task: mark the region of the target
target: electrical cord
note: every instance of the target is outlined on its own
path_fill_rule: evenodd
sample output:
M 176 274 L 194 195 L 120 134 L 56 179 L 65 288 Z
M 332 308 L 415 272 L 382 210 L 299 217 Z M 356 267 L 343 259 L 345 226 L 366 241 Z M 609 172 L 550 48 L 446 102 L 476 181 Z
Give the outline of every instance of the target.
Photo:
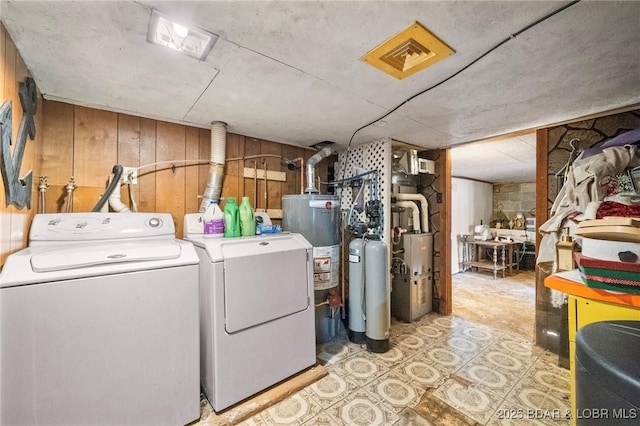
M 463 72 L 494 51 L 509 41 L 566 9 L 580 2 L 582 0 L 576 0 L 564 5 L 541 18 L 526 26 L 520 30 L 510 35 L 506 38 L 483 53 L 475 59 L 451 75 L 437 83 L 411 96 L 404 101 L 393 108 L 377 119 L 362 126 L 353 132 L 350 139 L 346 150 L 345 159 L 342 172 L 342 179 L 345 175 L 350 151 L 353 139 L 358 132 L 385 118 L 393 113 L 412 100 L 420 96 L 445 83 Z

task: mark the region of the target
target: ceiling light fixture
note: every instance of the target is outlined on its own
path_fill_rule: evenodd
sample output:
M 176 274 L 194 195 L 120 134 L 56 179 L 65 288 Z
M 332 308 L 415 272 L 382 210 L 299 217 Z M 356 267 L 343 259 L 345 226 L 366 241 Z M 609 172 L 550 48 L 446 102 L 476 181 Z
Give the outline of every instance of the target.
M 410 27 L 393 36 L 364 55 L 361 59 L 369 64 L 398 79 L 403 79 L 447 57 L 456 52 L 448 46 L 418 22 L 414 22 Z
M 148 42 L 170 48 L 196 58 L 200 60 L 204 60 L 219 37 L 198 27 L 187 27 L 178 23 L 173 21 L 165 15 L 153 9 L 151 16 L 147 37 Z
M 176 23 L 173 23 L 173 29 L 176 34 L 181 37 L 186 37 L 189 33 L 189 28 Z

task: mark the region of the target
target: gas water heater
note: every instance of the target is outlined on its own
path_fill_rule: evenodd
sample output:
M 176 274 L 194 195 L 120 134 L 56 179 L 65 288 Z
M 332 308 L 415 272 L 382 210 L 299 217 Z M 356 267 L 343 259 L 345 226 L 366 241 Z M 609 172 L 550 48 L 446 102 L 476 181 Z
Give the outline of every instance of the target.
M 282 196 L 283 210 L 282 226 L 284 230 L 301 234 L 313 245 L 315 319 L 316 343 L 322 343 L 332 340 L 337 334 L 340 328 L 340 306 L 332 303 L 340 293 L 339 287 L 340 255 L 340 235 L 339 231 L 340 217 L 340 203 L 336 195 L 304 194 L 302 195 L 286 195 Z

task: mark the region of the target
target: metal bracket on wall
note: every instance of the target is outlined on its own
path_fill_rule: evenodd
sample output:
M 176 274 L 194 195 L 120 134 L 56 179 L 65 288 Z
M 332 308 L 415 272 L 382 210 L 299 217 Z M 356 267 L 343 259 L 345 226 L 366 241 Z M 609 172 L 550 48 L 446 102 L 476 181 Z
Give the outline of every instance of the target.
M 31 140 L 35 140 L 36 130 L 34 117 L 37 107 L 37 94 L 35 82 L 32 78 L 27 78 L 19 87 L 19 96 L 22 107 L 23 113 L 18 132 L 16 144 L 12 154 L 10 149 L 12 133 L 12 104 L 10 100 L 5 101 L 0 110 L 0 124 L 1 128 L 0 137 L 1 148 L 0 153 L 0 169 L 4 183 L 6 205 L 13 205 L 20 210 L 24 207 L 31 208 L 32 175 L 31 169 L 21 178 L 19 177 L 28 135 Z

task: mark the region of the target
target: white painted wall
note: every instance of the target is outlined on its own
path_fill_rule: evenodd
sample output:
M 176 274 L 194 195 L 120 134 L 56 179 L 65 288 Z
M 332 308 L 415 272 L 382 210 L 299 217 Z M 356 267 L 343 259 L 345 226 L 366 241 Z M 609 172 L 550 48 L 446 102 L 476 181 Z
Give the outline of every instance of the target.
M 460 272 L 458 264 L 459 260 L 458 235 L 473 234 L 474 226 L 480 224 L 480 219 L 485 224 L 489 225 L 492 213 L 493 185 L 465 179 L 457 178 L 452 178 L 452 210 L 451 225 L 452 251 L 451 255 L 452 263 L 452 273 Z

